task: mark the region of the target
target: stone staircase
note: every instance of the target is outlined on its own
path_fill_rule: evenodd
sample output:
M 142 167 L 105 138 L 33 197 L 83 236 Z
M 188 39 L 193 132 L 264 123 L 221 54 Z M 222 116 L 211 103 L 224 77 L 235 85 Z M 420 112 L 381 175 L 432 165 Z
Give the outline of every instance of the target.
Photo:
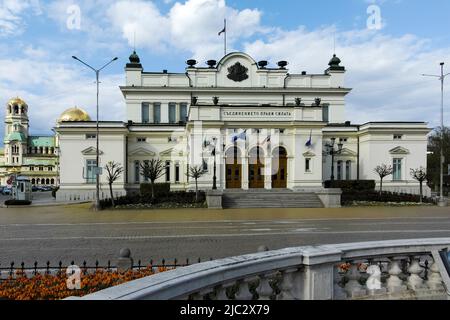
M 287 189 L 275 189 L 271 190 L 259 189 L 242 190 L 238 189 L 234 190 L 224 190 L 222 201 L 223 208 L 322 208 L 324 207 L 318 196 L 313 192 L 297 192 Z

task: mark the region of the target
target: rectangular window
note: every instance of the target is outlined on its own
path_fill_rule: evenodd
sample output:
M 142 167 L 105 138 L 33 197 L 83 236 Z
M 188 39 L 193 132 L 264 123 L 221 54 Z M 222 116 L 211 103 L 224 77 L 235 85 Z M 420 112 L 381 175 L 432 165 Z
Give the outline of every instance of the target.
M 329 107 L 327 106 L 323 106 L 322 111 L 323 122 L 329 122 Z
M 342 161 L 338 161 L 337 164 L 337 180 L 342 180 L 342 171 L 343 167 L 342 165 Z
M 307 173 L 311 172 L 311 160 L 310 158 L 306 158 L 305 161 L 305 172 L 309 172 Z
M 173 124 L 176 123 L 176 104 L 174 103 L 169 103 L 169 123 Z
M 149 103 L 142 103 L 141 111 L 142 123 L 148 123 L 150 122 L 149 113 Z
M 165 166 L 166 171 L 165 174 L 165 178 L 166 182 L 170 182 L 170 161 L 166 161 Z
M 34 166 L 30 166 L 29 170 L 32 171 L 34 171 Z
M 138 137 L 137 140 L 137 142 L 146 142 L 146 138 L 144 137 Z
M 96 134 L 86 134 L 86 139 L 96 139 Z
M 187 104 L 185 103 L 181 103 L 180 106 L 180 116 L 179 114 L 180 121 L 185 122 L 187 122 Z
M 96 181 L 96 173 L 95 171 L 97 166 L 96 161 L 97 160 L 86 160 L 86 182 L 89 183 L 95 183 Z M 41 170 L 41 167 L 38 169 Z
M 346 180 L 351 180 L 351 161 L 346 161 Z
M 159 124 L 161 121 L 161 104 L 159 103 L 154 103 L 153 108 L 154 108 L 154 112 L 153 114 L 154 118 L 153 121 L 155 124 Z
M 404 135 L 398 134 L 394 134 L 393 139 L 396 140 L 402 140 L 403 136 Z
M 139 161 L 135 161 L 134 164 L 134 181 L 135 183 L 139 183 L 140 181 L 140 166 Z
M 175 182 L 177 182 L 177 184 L 180 180 L 180 166 L 178 162 L 175 167 Z
M 402 179 L 401 173 L 402 167 L 402 159 L 398 158 L 394 158 L 396 159 L 393 159 L 393 180 L 398 181 Z
M 39 171 L 44 171 L 44 167 L 43 166 L 39 166 Z
M 147 160 L 145 160 L 144 163 L 145 166 L 148 166 L 149 165 L 149 161 Z M 146 176 L 144 176 L 144 181 L 147 182 L 149 181 L 149 178 Z

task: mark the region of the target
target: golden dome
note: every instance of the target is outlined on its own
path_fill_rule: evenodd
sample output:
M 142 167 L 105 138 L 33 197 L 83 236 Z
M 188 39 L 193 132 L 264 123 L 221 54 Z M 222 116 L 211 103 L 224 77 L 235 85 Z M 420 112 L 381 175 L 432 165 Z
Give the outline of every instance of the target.
M 80 108 L 76 107 L 65 110 L 63 113 L 62 113 L 57 122 L 78 122 L 91 121 L 90 117 L 86 111 Z
M 23 105 L 27 106 L 27 103 L 25 101 L 18 97 L 14 98 L 13 98 L 8 101 L 8 105 L 12 106 L 17 105 Z

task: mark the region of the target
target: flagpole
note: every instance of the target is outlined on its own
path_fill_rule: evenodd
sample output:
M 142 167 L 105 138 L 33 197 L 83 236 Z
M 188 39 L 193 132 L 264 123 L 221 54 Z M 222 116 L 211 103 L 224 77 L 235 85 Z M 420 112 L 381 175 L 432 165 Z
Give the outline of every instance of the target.
M 226 56 L 227 52 L 227 32 L 226 19 L 224 19 L 224 31 L 225 29 L 224 36 L 224 56 Z

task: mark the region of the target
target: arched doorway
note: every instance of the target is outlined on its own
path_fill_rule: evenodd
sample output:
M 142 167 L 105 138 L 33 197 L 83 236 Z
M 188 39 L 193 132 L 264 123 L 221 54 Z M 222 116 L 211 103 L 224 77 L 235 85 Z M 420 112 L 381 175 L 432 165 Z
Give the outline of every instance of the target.
M 242 167 L 240 160 L 241 156 L 239 148 L 233 147 L 227 150 L 225 154 L 226 159 L 226 189 L 241 189 Z
M 264 153 L 261 147 L 254 147 L 249 153 L 249 188 L 253 188 L 257 189 L 260 188 L 264 188 Z
M 279 188 L 287 188 L 287 153 L 285 148 L 281 147 L 278 147 L 273 150 L 272 155 L 272 188 L 276 189 Z

